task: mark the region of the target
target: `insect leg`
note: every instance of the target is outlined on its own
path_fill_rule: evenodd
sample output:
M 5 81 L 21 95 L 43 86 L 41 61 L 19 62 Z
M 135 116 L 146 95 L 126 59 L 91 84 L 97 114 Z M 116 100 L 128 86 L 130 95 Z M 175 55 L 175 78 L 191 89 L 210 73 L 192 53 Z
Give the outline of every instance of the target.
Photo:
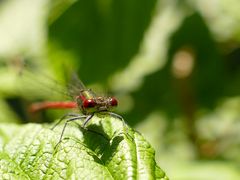
M 124 130 L 126 130 L 126 133 L 122 132 L 124 134 L 131 138 L 132 142 L 133 141 L 133 137 L 129 134 L 129 128 L 123 118 L 123 117 L 115 113 L 111 112 L 107 112 L 108 114 L 112 116 L 121 120 L 123 125 Z M 114 133 L 114 134 L 115 135 L 117 132 Z
M 121 120 L 123 124 L 124 127 L 127 127 L 127 125 L 122 116 L 119 115 L 115 113 L 111 112 L 107 112 L 108 114 L 112 116 Z
M 62 130 L 60 138 L 58 142 L 55 147 L 59 146 L 58 145 L 61 141 L 63 136 L 68 123 L 72 121 L 79 120 L 87 117 L 84 115 L 80 116 L 78 115 L 77 117 L 73 117 L 68 119 L 66 119 L 66 121 L 64 125 L 63 130 Z M 87 119 L 89 117 L 88 115 Z
M 83 125 L 83 129 L 86 125 L 91 119 L 94 115 L 94 113 L 88 116 L 87 117 L 84 122 Z
M 53 129 L 58 125 L 65 119 L 68 117 L 79 117 L 80 115 L 76 113 L 68 113 L 66 114 L 60 118 L 58 122 L 51 128 L 51 130 L 55 130 Z M 86 119 L 86 116 L 85 117 Z

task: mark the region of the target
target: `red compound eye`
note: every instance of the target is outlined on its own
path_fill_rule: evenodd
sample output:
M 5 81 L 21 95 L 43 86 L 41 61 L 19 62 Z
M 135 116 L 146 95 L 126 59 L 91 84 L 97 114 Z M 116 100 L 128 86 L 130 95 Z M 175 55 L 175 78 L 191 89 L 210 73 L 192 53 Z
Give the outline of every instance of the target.
M 91 108 L 95 106 L 96 104 L 94 100 L 92 99 L 87 99 L 83 101 L 83 107 L 86 108 Z
M 118 104 L 118 100 L 117 102 L 116 98 L 112 97 L 113 98 L 110 98 L 109 102 L 110 100 L 110 105 L 113 106 L 117 106 Z

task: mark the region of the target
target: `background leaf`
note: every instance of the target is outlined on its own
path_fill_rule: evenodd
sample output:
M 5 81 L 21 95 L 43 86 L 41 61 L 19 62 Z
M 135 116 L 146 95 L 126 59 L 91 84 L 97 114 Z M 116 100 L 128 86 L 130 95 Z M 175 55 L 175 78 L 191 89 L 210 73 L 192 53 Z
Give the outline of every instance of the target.
M 70 50 L 77 55 L 77 60 L 80 64 L 79 74 L 83 80 L 88 79 L 89 82 L 96 81 L 96 76 L 89 76 L 89 73 L 94 72 L 98 74 L 98 80 L 104 81 L 111 73 L 124 67 L 135 53 L 138 51 L 139 45 L 145 29 L 149 23 L 156 0 L 132 1 L 106 1 L 104 4 L 103 1 L 82 1 L 78 1 L 72 6 L 58 19 L 49 27 L 49 36 L 50 40 L 61 45 L 65 50 Z M 103 66 L 105 68 L 99 68 Z

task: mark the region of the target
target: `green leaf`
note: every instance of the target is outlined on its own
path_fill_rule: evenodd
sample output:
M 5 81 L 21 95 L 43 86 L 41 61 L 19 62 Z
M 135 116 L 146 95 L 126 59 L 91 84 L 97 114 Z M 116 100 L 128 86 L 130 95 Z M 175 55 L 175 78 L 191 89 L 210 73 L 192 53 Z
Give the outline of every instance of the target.
M 5 124 L 0 124 L 0 175 L 1 179 L 75 179 L 164 179 L 168 179 L 163 171 L 157 165 L 155 161 L 155 153 L 153 149 L 150 145 L 139 133 L 134 131 L 128 127 L 123 125 L 122 121 L 106 115 L 101 115 L 97 114 L 92 118 L 87 127 L 87 130 L 82 128 L 79 124 L 72 122 L 68 124 L 64 134 L 63 139 L 57 147 L 56 145 L 59 141 L 60 135 L 64 125 L 59 125 L 52 131 L 49 125 L 29 124 L 25 125 Z

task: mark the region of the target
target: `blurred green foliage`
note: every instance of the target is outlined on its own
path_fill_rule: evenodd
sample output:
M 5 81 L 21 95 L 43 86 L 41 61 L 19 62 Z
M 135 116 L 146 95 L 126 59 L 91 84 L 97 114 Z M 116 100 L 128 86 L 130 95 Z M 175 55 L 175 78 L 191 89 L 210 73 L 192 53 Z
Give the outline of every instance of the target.
M 127 1 L 78 1 L 72 6 L 59 18 L 49 26 L 49 40 L 61 44 L 64 49 L 70 50 L 77 55 L 76 61 L 80 62 L 79 75 L 83 80 L 94 81 L 103 81 L 115 71 L 120 69 L 127 65 L 130 59 L 137 53 L 144 31 L 149 24 L 156 0 L 144 1 L 140 2 L 136 0 L 131 2 Z
M 11 109 L 14 100 L 19 102 L 17 108 L 27 102 L 21 100 L 22 94 L 28 95 L 32 93 L 31 101 L 53 98 L 48 89 L 42 87 L 50 83 L 40 83 L 41 88 L 22 81 L 23 89 L 20 94 L 16 89 L 18 78 L 18 74 L 22 67 L 21 62 L 25 60 L 34 67 L 33 79 L 39 76 L 41 71 L 51 74 L 55 79 L 62 80 L 73 71 L 77 72 L 79 76 L 88 85 L 101 91 L 105 88 L 119 98 L 119 109 L 115 110 L 124 116 L 130 125 L 137 127 L 150 140 L 157 150 L 157 159 L 170 178 L 185 179 L 191 177 L 188 172 L 189 167 L 193 166 L 193 172 L 199 173 L 204 172 L 203 179 L 208 179 L 208 174 L 214 174 L 215 179 L 222 176 L 226 179 L 238 179 L 239 174 L 235 169 L 239 163 L 238 149 L 240 145 L 239 105 L 240 79 L 240 50 L 239 41 L 240 27 L 239 23 L 240 13 L 237 9 L 240 5 L 239 0 L 225 0 L 215 1 L 199 0 L 195 1 L 159 0 L 130 1 L 102 0 L 78 1 L 70 0 L 33 2 L 26 0 L 19 2 L 15 0 L 9 2 L 5 1 L 0 4 L 0 90 L 2 114 L 0 122 L 5 121 L 6 117 L 11 117 L 11 121 L 20 122 L 19 118 Z M 47 112 L 48 118 L 53 120 L 63 113 Z M 205 166 L 212 167 L 209 171 L 203 170 Z M 182 161 L 186 162 L 185 166 L 180 165 Z M 39 98 L 38 94 L 46 94 Z M 54 84 L 49 90 L 54 90 Z M 31 86 L 31 92 L 27 86 Z

